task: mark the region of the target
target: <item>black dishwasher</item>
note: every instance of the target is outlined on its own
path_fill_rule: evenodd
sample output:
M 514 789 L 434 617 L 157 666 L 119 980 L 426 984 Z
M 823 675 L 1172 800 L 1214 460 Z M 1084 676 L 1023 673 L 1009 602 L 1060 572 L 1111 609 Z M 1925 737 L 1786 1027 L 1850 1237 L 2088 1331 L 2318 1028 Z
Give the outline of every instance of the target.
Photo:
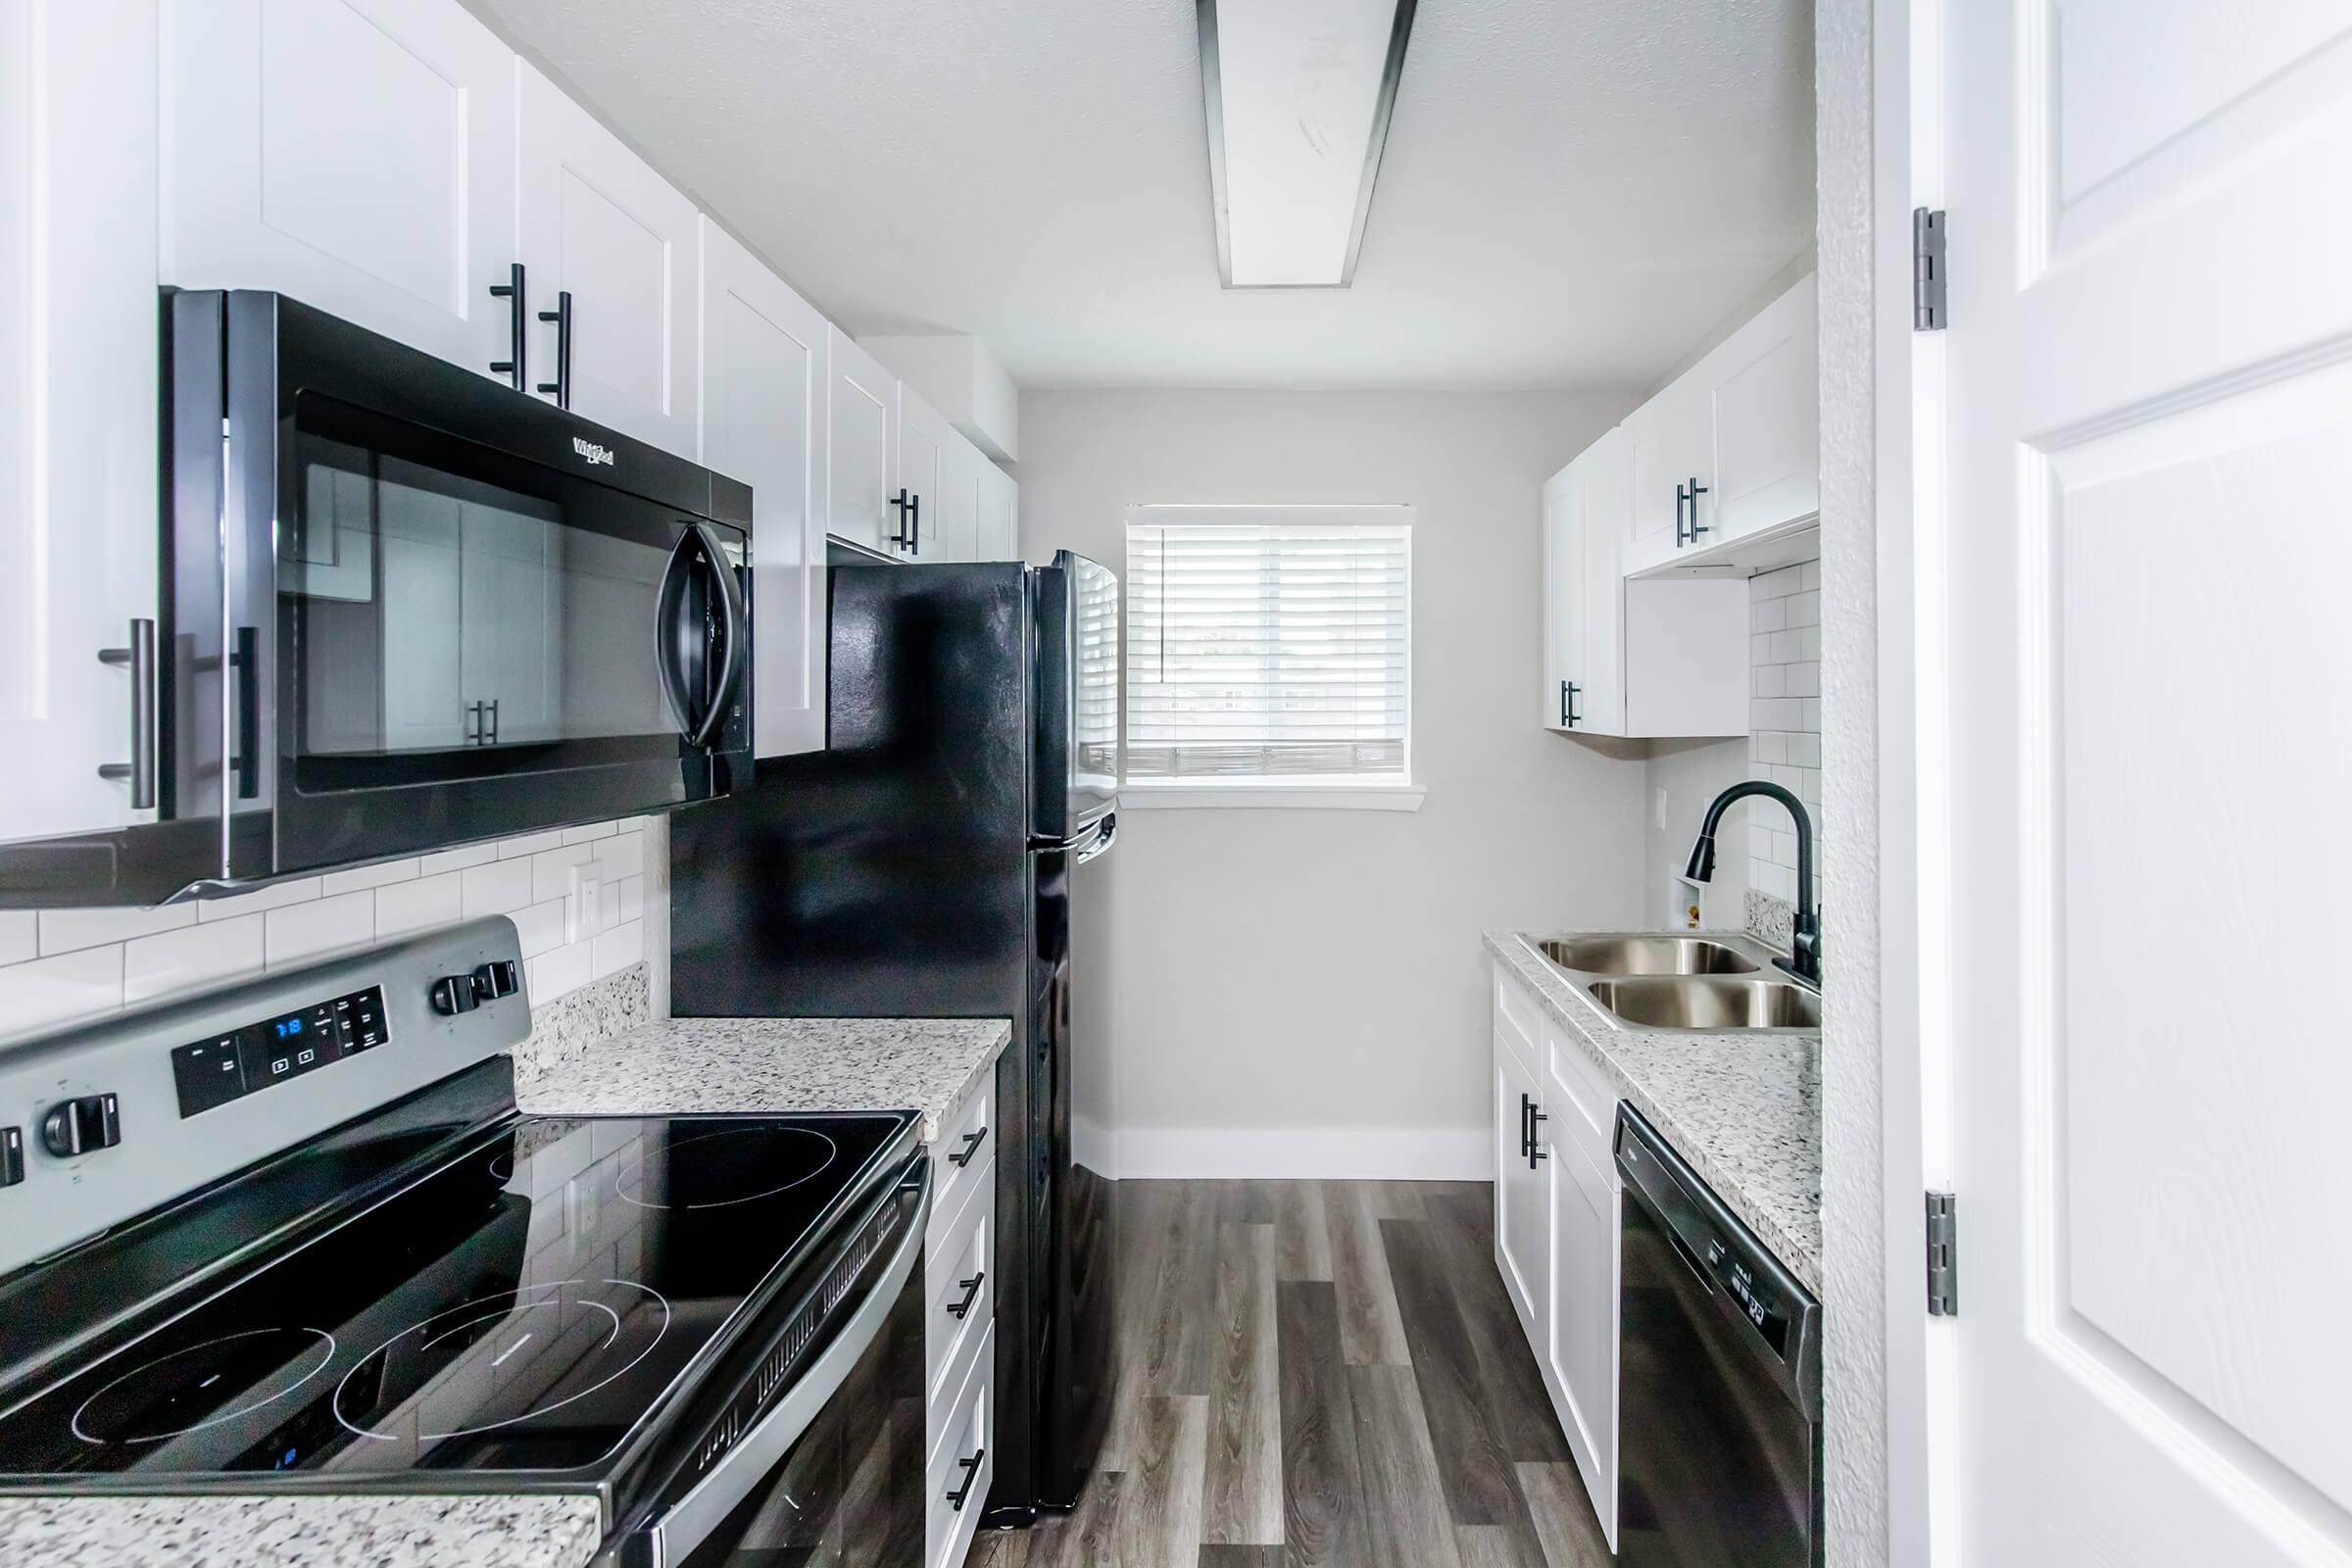
M 1632 1568 L 1817 1568 L 1823 1563 L 1820 1305 L 1630 1105 L 1621 1105 L 1615 1135 L 1616 1161 L 1623 1181 L 1621 1278 L 1619 1558 Z

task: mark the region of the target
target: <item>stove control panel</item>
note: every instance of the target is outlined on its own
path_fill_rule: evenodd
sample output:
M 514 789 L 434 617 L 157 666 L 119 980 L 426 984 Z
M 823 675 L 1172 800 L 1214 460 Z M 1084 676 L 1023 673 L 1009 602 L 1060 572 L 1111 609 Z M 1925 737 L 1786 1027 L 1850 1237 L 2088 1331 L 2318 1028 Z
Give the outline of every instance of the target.
M 253 1022 L 172 1049 L 172 1059 L 180 1117 L 193 1116 L 384 1044 L 389 1040 L 382 988 L 371 986 L 346 995 L 322 1000 L 273 1017 Z
M 131 1218 L 368 1111 L 513 1049 L 531 1032 L 517 934 L 511 919 L 497 915 L 414 936 L 378 948 L 147 1004 L 43 1037 L 0 1045 L 0 1275 Z M 460 977 L 473 1006 L 450 1013 L 436 1006 L 437 981 Z

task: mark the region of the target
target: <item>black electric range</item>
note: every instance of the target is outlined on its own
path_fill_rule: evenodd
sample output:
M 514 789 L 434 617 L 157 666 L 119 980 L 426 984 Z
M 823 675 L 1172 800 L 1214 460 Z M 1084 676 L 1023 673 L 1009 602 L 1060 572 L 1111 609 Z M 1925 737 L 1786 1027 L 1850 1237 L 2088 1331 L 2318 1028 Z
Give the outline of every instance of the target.
M 905 1293 L 929 1195 L 911 1114 L 547 1118 L 516 1113 L 509 1058 L 494 1054 L 0 1279 L 0 1490 L 129 1492 L 589 1492 L 601 1498 L 608 1532 L 645 1531 L 715 1474 L 809 1376 L 842 1383 L 864 1348 L 833 1343 L 856 1332 L 870 1340 Z M 743 1469 L 774 1470 L 779 1433 Z M 802 1390 L 802 1427 L 831 1389 Z M 134 1126 L 127 1101 L 120 1114 L 124 1149 Z M 911 1388 L 919 1413 L 919 1343 Z

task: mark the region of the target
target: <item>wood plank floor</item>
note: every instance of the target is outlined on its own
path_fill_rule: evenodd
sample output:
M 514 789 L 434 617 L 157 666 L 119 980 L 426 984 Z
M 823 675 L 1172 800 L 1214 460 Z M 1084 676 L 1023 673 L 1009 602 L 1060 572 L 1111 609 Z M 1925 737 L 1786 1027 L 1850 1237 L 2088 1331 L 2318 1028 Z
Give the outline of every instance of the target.
M 1105 1453 L 1077 1510 L 1025 1531 L 981 1533 L 967 1568 L 1605 1568 L 1611 1561 L 1493 1259 L 1491 1192 L 1484 1184 L 1312 1182 L 1121 1182 L 1115 1187 L 1120 1242 L 1119 1373 Z

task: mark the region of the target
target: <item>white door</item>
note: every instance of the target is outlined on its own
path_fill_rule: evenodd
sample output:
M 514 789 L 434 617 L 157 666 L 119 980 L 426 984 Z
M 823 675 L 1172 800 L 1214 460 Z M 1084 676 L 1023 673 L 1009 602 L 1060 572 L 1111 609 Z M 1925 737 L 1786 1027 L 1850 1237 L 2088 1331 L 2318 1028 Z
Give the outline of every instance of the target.
M 99 767 L 132 761 L 132 670 L 99 661 L 101 649 L 129 647 L 134 617 L 153 625 L 158 613 L 158 310 L 156 290 L 157 104 L 153 74 L 124 64 L 152 58 L 156 34 L 153 5 L 136 0 L 23 0 L 0 8 L 0 744 L 9 771 L 0 840 L 104 830 L 153 819 L 154 811 L 132 807 L 131 779 L 102 779 Z
M 1544 725 L 1562 732 L 1570 728 L 1572 686 L 1581 683 L 1585 642 L 1584 554 L 1579 519 L 1578 492 L 1581 479 L 1581 458 L 1557 472 L 1545 483 L 1542 495 L 1543 600 L 1544 660 L 1541 709 Z
M 1551 1141 L 1546 1161 L 1552 1228 L 1550 1242 L 1550 1325 L 1544 1351 L 1545 1373 L 1564 1398 L 1566 1437 L 1605 1534 L 1615 1544 L 1619 1242 L 1619 1198 L 1614 1182 L 1595 1168 L 1577 1139 Z M 1566 1091 L 1553 1088 L 1553 1098 L 1565 1105 Z
M 957 437 L 952 426 L 903 381 L 899 386 L 897 414 L 893 428 L 893 491 L 906 497 L 906 538 L 904 552 L 912 560 L 948 560 L 941 521 L 949 479 L 951 448 Z
M 1950 762 L 1948 865 L 1920 891 L 1950 921 L 1952 1145 L 1961 1260 L 1952 1402 L 1936 1426 L 1964 1560 L 1972 1565 L 2352 1563 L 2352 1448 L 2342 1419 L 2352 1376 L 2352 1257 L 2340 1243 L 2352 1064 L 2328 914 L 2344 861 L 2340 781 L 2352 776 L 2352 689 L 2344 682 L 2344 609 L 2352 574 L 2343 484 L 2352 442 L 2352 295 L 2342 276 L 2352 246 L 2352 11 L 2336 0 L 2231 5 L 2023 2 L 1941 7 L 1951 323 L 1936 346 L 1948 358 L 1945 714 L 1924 704 Z
M 1624 426 L 1603 435 L 1579 461 L 1578 538 L 1582 550 L 1583 640 L 1579 697 L 1580 728 L 1605 735 L 1629 734 L 1625 672 L 1626 625 L 1621 556 L 1632 512 L 1632 447 Z
M 1547 1233 L 1545 1179 L 1525 1150 L 1526 1107 L 1540 1101 L 1538 1082 L 1519 1056 L 1497 1037 L 1494 1047 L 1494 1085 L 1497 1149 L 1494 1235 L 1497 1266 L 1532 1344 L 1541 1345 L 1546 1328 L 1549 1282 L 1545 1254 Z
M 517 260 L 514 54 L 460 5 L 403 0 L 168 0 L 164 6 L 165 171 L 161 247 L 163 281 L 188 288 L 270 288 L 483 374 L 511 355 L 511 303 L 490 295 Z
M 993 562 L 1008 562 L 1022 560 L 1017 523 L 1017 482 L 983 454 L 980 464 L 976 489 L 975 559 Z
M 872 550 L 904 555 L 899 510 L 893 508 L 893 434 L 898 405 L 898 383 L 872 357 L 834 327 L 828 327 L 828 437 L 826 528 L 831 533 Z
M 825 490 L 826 320 L 727 232 L 703 220 L 702 440 L 700 462 L 752 486 L 754 495 L 753 560 L 755 755 L 768 757 L 821 750 L 824 744 L 825 663 L 822 500 Z
M 531 67 L 517 64 L 520 247 L 532 311 L 528 355 L 533 388 L 554 388 L 567 377 L 570 411 L 684 457 L 697 450 L 698 213 L 693 204 Z M 559 318 L 565 292 L 570 296 L 568 328 Z

